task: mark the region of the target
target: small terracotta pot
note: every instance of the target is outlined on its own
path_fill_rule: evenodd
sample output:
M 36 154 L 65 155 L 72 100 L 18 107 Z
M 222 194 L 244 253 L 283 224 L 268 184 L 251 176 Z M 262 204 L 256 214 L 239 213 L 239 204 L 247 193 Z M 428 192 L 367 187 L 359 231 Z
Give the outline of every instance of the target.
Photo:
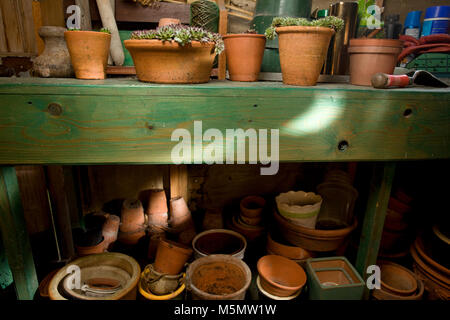
M 253 226 L 244 224 L 240 222 L 238 217 L 234 216 L 232 219 L 231 226 L 229 227 L 235 231 L 243 235 L 249 242 L 253 242 L 259 238 L 264 234 L 265 230 L 266 229 L 262 226 Z
M 324 27 L 300 26 L 276 27 L 279 40 L 279 49 L 282 74 L 284 84 L 303 86 L 315 86 L 326 58 L 329 45 L 332 35 L 336 32 L 332 29 Z
M 165 233 L 162 229 L 156 228 L 151 228 L 149 232 L 150 237 L 148 251 L 148 258 L 152 260 L 156 257 L 157 248 L 161 239 L 165 239 Z
M 230 34 L 223 37 L 226 53 L 227 64 L 231 81 L 258 81 L 260 71 L 265 47 L 266 40 L 264 35 L 256 34 Z
M 186 202 L 183 197 L 175 197 L 170 200 L 170 225 L 172 229 L 179 230 L 183 230 L 187 228 L 193 224 L 191 213 L 188 207 Z
M 71 61 L 75 72 L 76 78 L 81 79 L 106 79 L 106 70 L 111 40 L 111 35 L 103 32 L 83 31 L 66 31 L 64 34 L 69 52 L 71 57 Z
M 151 190 L 149 198 L 148 206 L 146 212 L 148 216 L 148 222 L 150 226 L 167 227 L 168 223 L 168 211 L 166 195 L 164 189 L 154 189 L 156 190 Z
M 403 47 L 403 42 L 399 40 L 385 39 L 351 39 L 350 42 L 348 51 L 350 55 L 350 82 L 355 85 L 371 86 L 371 79 L 374 74 L 379 73 L 393 74 L 397 62 L 397 58 Z
M 109 244 L 103 239 L 99 244 L 92 246 L 84 247 L 76 246 L 76 250 L 79 256 L 81 257 L 93 254 L 97 254 L 105 252 Z
M 413 272 L 397 264 L 390 262 L 386 262 L 385 261 L 377 263 L 380 267 L 381 275 L 381 287 L 386 291 L 393 294 L 403 296 L 408 296 L 412 295 L 416 292 L 417 288 L 417 280 Z
M 160 27 L 170 25 L 177 25 L 181 24 L 181 21 L 179 19 L 173 18 L 161 18 L 159 21 L 158 27 Z
M 106 216 L 106 220 L 103 226 L 102 230 L 102 234 L 108 246 L 117 240 L 119 228 L 120 226 L 120 219 L 118 216 L 109 214 Z
M 192 249 L 179 243 L 174 242 L 169 240 L 165 240 L 161 239 L 159 243 L 156 255 L 154 266 L 155 270 L 161 273 L 166 274 L 175 275 L 179 274 L 182 270 L 185 264 L 190 257 L 192 253 Z
M 121 222 L 120 231 L 125 233 L 134 232 L 143 228 L 145 223 L 145 219 L 144 212 L 141 201 L 133 199 L 128 199 L 123 202 L 121 214 Z
M 247 196 L 240 201 L 240 208 L 242 215 L 252 218 L 261 216 L 264 207 L 266 203 L 265 199 L 259 196 Z
M 226 254 L 234 256 L 240 259 L 243 259 L 247 245 L 246 239 L 240 234 L 231 230 L 221 229 L 214 229 L 212 230 L 204 231 L 196 236 L 192 242 L 192 247 L 193 245 L 195 259 L 214 254 Z
M 136 68 L 137 76 L 140 81 L 158 83 L 205 83 L 209 81 L 215 56 L 214 49 L 214 43 L 210 42 L 204 43 L 197 41 L 192 41 L 189 45 L 182 46 L 175 42 L 156 40 L 125 40 L 124 43 L 126 48 L 130 51 Z
M 257 266 L 258 272 L 260 276 L 260 282 L 263 289 L 276 296 L 283 297 L 291 296 L 301 290 L 306 283 L 306 274 L 301 266 L 289 259 L 281 256 L 273 255 L 268 255 L 259 259 Z

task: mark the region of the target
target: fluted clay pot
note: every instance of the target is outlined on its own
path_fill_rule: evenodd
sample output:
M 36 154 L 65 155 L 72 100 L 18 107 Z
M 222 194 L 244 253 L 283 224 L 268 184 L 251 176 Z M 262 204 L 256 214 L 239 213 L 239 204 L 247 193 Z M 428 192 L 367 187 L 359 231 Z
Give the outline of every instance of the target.
M 79 79 L 105 79 L 111 40 L 111 35 L 103 32 L 83 31 L 66 31 L 64 34 L 71 58 L 71 61 L 74 68 L 76 77 Z
M 173 18 L 161 18 L 159 21 L 158 27 L 160 27 L 170 25 L 177 25 L 181 24 L 181 21 L 179 19 Z
M 264 35 L 256 34 L 244 33 L 242 34 L 230 34 L 223 37 L 225 47 L 228 70 L 229 72 L 231 81 L 248 81 L 246 82 L 258 81 L 260 71 L 263 58 L 266 40 Z
M 251 218 L 253 218 L 261 216 L 264 207 L 266 202 L 265 199 L 259 196 L 247 196 L 240 201 L 240 206 L 241 214 Z
M 41 55 L 34 60 L 33 67 L 34 72 L 40 77 L 49 78 L 47 77 L 60 78 L 73 77 L 73 70 L 70 56 L 64 37 L 65 28 L 53 26 L 44 26 L 39 29 L 39 34 L 45 43 L 45 48 Z
M 102 230 L 102 234 L 108 246 L 116 241 L 118 236 L 118 233 L 120 225 L 120 219 L 118 216 L 109 214 L 107 215 L 106 216 L 106 220 L 103 226 Z
M 205 83 L 209 81 L 215 56 L 214 49 L 215 44 L 212 42 L 205 42 L 193 41 L 189 44 L 182 46 L 174 41 L 148 40 L 133 40 L 124 40 L 125 47 L 130 51 L 136 68 L 137 76 L 140 81 L 158 83 Z
M 260 282 L 263 289 L 272 294 L 279 297 L 286 297 L 294 294 L 301 290 L 306 283 L 306 274 L 302 267 L 290 259 L 281 256 L 273 255 L 268 255 L 263 257 L 258 261 L 257 266 L 258 272 L 260 276 Z
M 172 229 L 178 230 L 182 230 L 186 229 L 193 224 L 192 219 L 191 213 L 188 207 L 186 202 L 183 197 L 175 197 L 170 200 L 170 225 Z
M 192 249 L 184 245 L 168 240 L 160 240 L 157 250 L 156 257 L 154 265 L 155 270 L 161 273 L 166 274 L 175 275 L 179 274 L 182 270 L 185 264 L 190 257 L 192 253 Z
M 148 207 L 146 212 L 148 216 L 148 221 L 150 226 L 167 227 L 168 223 L 168 213 L 167 200 L 166 195 L 164 189 L 155 189 L 150 192 Z
M 300 86 L 315 86 L 326 58 L 329 45 L 331 38 L 335 32 L 334 30 L 326 27 L 305 26 L 289 26 L 285 27 L 279 27 L 275 29 L 278 34 L 279 44 L 280 62 L 281 66 L 283 82 L 285 84 Z
M 121 222 L 120 231 L 125 233 L 134 232 L 139 230 L 143 228 L 145 224 L 145 219 L 144 212 L 142 204 L 140 200 L 132 199 L 128 199 L 123 202 L 121 214 Z

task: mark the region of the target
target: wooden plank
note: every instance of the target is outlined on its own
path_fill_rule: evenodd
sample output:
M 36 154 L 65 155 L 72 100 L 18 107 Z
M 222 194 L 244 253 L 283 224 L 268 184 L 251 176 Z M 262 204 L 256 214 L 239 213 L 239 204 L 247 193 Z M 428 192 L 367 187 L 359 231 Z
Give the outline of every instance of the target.
M 23 210 L 21 202 L 19 187 L 16 174 L 14 167 L 2 167 L 0 170 L 0 226 L 3 243 L 8 261 L 10 267 L 14 278 L 14 282 L 18 299 L 23 300 L 32 300 L 38 284 L 31 247 L 23 214 Z
M 24 214 L 28 232 L 31 235 L 51 229 L 51 223 L 50 210 L 48 202 L 47 192 L 44 168 L 41 166 L 17 166 L 16 169 L 19 186 L 21 195 Z
M 228 12 L 225 7 L 224 4 L 224 0 L 216 0 L 220 10 L 219 13 L 219 34 L 224 35 L 226 35 L 228 31 Z M 225 51 L 219 55 L 218 68 L 218 79 L 221 80 L 225 80 L 226 76 L 226 55 Z
M 188 178 L 188 170 L 187 165 L 170 165 L 170 197 L 173 198 L 181 196 L 188 202 L 189 201 Z
M 0 4 L 3 13 L 3 21 L 5 29 L 6 39 L 7 37 L 8 50 L 11 52 L 26 52 L 26 46 L 25 41 L 23 36 L 24 34 L 23 21 L 21 21 L 20 10 L 20 3 L 16 0 L 2 0 Z
M 7 41 L 5 32 L 5 28 L 3 20 L 3 13 L 1 5 L 0 7 L 0 52 L 7 52 L 8 50 Z
M 363 223 L 359 247 L 355 267 L 363 278 L 366 280 L 368 276 L 366 272 L 368 266 L 376 264 L 384 223 L 392 186 L 395 170 L 395 163 L 389 162 L 385 163 L 376 163 L 374 167 L 370 184 L 369 197 Z M 368 292 L 366 289 L 366 299 Z
M 36 41 L 37 53 L 39 55 L 44 51 L 45 47 L 44 41 L 43 40 L 39 35 L 39 30 L 42 25 L 42 16 L 40 2 L 35 0 L 32 3 L 33 16 L 34 28 L 34 32 Z
M 159 19 L 169 17 L 180 19 L 182 24 L 189 24 L 190 18 L 190 6 L 186 4 L 179 4 L 162 2 L 154 7 L 144 7 L 141 5 L 132 1 L 124 0 L 116 0 L 116 22 L 152 22 L 154 23 L 159 22 Z
M 64 16 L 65 14 L 63 4 L 63 0 L 40 0 L 41 6 L 42 18 L 42 22 L 44 26 L 55 26 L 66 27 Z
M 24 44 L 25 51 L 36 55 L 38 53 L 35 35 L 34 21 L 33 14 L 33 9 L 32 0 L 19 0 L 18 2 L 19 14 L 22 25 L 23 30 Z

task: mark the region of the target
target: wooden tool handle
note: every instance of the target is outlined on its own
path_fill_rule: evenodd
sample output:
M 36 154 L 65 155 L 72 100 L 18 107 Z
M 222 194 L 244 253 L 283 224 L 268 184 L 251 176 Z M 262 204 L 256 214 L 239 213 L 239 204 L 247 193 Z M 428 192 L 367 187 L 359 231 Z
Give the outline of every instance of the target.
M 410 78 L 406 75 L 390 75 L 382 73 L 378 73 L 374 75 L 373 75 L 371 80 L 373 88 L 380 88 L 378 89 L 397 87 L 405 87 L 409 85 L 410 85 Z

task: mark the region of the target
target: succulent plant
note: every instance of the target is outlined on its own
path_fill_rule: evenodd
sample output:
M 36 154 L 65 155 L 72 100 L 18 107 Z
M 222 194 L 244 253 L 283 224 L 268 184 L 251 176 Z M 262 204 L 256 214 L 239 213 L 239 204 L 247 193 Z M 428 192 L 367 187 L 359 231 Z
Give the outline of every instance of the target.
M 100 32 L 104 33 L 111 34 L 110 30 L 107 28 L 102 28 L 101 27 Z
M 222 38 L 219 34 L 210 32 L 198 27 L 194 27 L 181 25 L 166 25 L 168 26 L 163 26 L 156 29 L 135 31 L 131 35 L 131 39 L 140 40 L 147 39 L 154 39 L 164 41 L 174 41 L 183 46 L 188 44 L 192 41 L 209 42 L 214 42 L 215 46 L 215 53 L 220 54 L 224 49 L 224 44 Z
M 340 18 L 332 16 L 328 16 L 323 18 L 315 20 L 309 20 L 305 18 L 280 17 L 274 18 L 270 27 L 266 29 L 265 34 L 268 39 L 274 39 L 276 36 L 276 27 L 295 26 L 310 26 L 325 27 L 333 29 L 336 31 L 340 31 L 344 26 L 344 21 Z

